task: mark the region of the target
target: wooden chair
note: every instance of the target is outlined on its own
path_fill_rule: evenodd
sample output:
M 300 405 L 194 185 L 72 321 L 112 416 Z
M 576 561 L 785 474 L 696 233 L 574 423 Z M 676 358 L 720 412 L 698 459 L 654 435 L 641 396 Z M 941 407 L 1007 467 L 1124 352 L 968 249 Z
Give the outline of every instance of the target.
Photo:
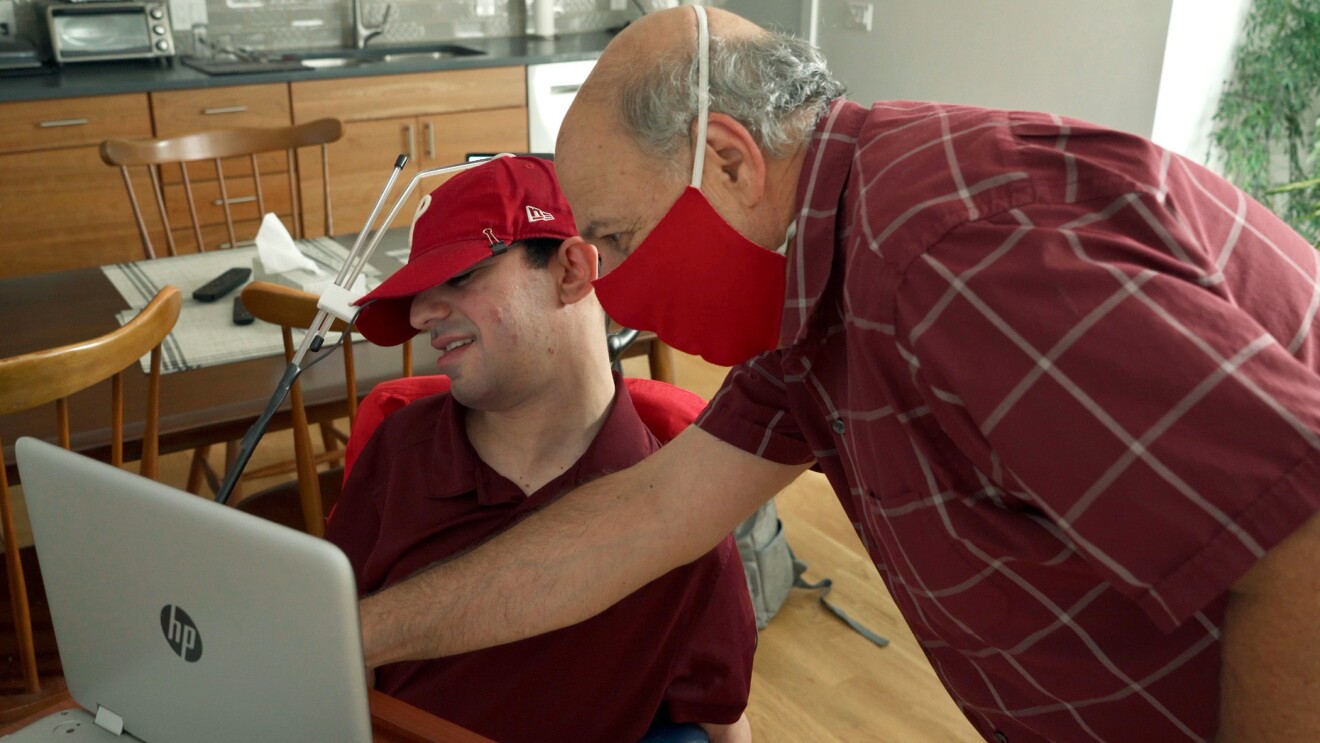
M 648 361 L 649 372 L 651 379 L 671 385 L 675 384 L 674 366 L 671 347 L 659 339 L 653 331 L 639 331 L 619 356 L 620 360 L 645 355 Z M 610 322 L 610 337 L 618 337 L 623 328 L 616 323 Z
M 344 442 L 349 438 L 323 423 L 322 434 L 325 452 L 319 455 L 314 454 L 309 423 L 299 382 L 295 381 L 289 393 L 299 500 L 302 514 L 302 524 L 307 532 L 319 536 L 324 533 L 324 506 L 317 467 L 323 464 L 341 461 L 345 453 L 329 438 L 334 435 Z M 309 328 L 317 315 L 317 295 L 284 286 L 258 281 L 248 285 L 242 292 L 242 301 L 255 318 L 280 326 L 282 330 L 286 361 L 292 361 L 296 350 L 292 330 Z M 341 346 L 345 378 L 345 389 L 351 427 L 357 416 L 358 395 L 351 332 L 342 321 L 336 320 L 331 327 L 331 331 L 347 333 Z M 257 508 L 262 500 L 275 497 L 268 491 L 239 501 L 238 507 L 250 509 Z M 412 354 L 411 342 L 402 345 L 403 364 L 402 377 L 411 376 Z M 245 477 L 256 478 L 270 473 L 253 469 Z
M 222 129 L 149 140 L 107 139 L 100 144 L 102 161 L 120 168 L 147 260 L 157 257 L 153 236 L 164 239 L 169 256 L 178 255 L 177 222 L 186 222 L 197 252 L 239 245 L 241 240 L 253 240 L 268 206 L 261 162 L 272 163 L 271 155 L 284 155 L 284 195 L 288 198 L 294 238 L 306 237 L 296 158 L 298 148 L 319 146 L 325 235 L 335 234 L 329 189 L 328 145 L 342 138 L 343 128 L 337 119 L 324 119 L 287 127 Z M 199 493 L 204 479 L 216 490 L 222 477 L 209 465 L 209 445 L 195 449 L 186 490 Z M 134 184 L 133 169 L 146 170 L 160 224 L 149 227 Z M 208 161 L 214 172 L 214 180 L 204 181 L 206 189 L 217 188 L 219 196 L 199 209 L 190 169 Z M 226 470 L 236 457 L 239 442 L 227 442 L 225 456 Z M 241 172 L 242 178 L 227 178 L 223 160 L 244 157 L 231 170 L 231 176 Z M 283 463 L 280 472 L 293 472 L 293 461 Z M 230 190 L 244 190 L 252 193 L 231 197 Z M 216 221 L 223 221 L 224 232 L 218 232 Z M 266 179 L 277 175 L 268 171 Z
M 59 445 L 70 448 L 68 398 L 74 393 L 111 379 L 111 463 L 119 467 L 123 463 L 124 395 L 124 372 L 130 367 L 136 368 L 141 357 L 150 352 L 150 368 L 139 473 L 146 477 L 156 479 L 158 466 L 158 422 L 160 389 L 161 345 L 175 325 L 183 302 L 179 289 L 168 285 L 133 319 L 113 332 L 88 341 L 0 360 L 0 416 L 55 403 Z M 26 692 L 36 695 L 41 691 L 29 605 L 5 470 L 0 466 L 0 524 L 3 534 L 9 598 L 12 605 Z
M 121 170 L 146 257 L 157 258 L 152 233 L 163 236 L 169 255 L 176 255 L 175 222 L 187 219 L 199 253 L 210 247 L 232 247 L 240 242 L 235 226 L 235 205 L 256 204 L 255 214 L 245 208 L 251 240 L 267 208 L 259 154 L 285 152 L 285 173 L 295 239 L 305 237 L 296 158 L 298 148 L 319 146 L 322 177 L 326 236 L 334 234 L 329 192 L 328 145 L 342 138 L 342 125 L 337 119 L 324 119 L 289 127 L 223 129 L 149 140 L 108 139 L 100 144 L 101 160 Z M 200 211 L 188 163 L 212 162 L 219 197 L 208 204 L 220 207 L 227 242 L 216 244 L 203 235 L 214 217 Z M 160 230 L 149 229 L 133 182 L 132 167 L 145 168 L 151 180 L 153 198 L 160 221 Z M 225 177 L 224 158 L 246 157 L 247 178 L 239 181 Z M 250 178 L 252 194 L 230 197 L 230 189 L 245 185 Z M 164 166 L 177 166 L 180 187 L 172 187 L 173 168 L 167 173 Z

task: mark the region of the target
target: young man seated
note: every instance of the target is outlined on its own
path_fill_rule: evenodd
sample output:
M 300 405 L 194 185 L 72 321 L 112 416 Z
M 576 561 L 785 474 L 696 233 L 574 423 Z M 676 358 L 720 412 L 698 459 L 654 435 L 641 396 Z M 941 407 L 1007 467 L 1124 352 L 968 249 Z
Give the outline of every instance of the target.
M 416 401 L 386 419 L 363 448 L 328 525 L 327 537 L 345 551 L 354 567 L 361 595 L 376 592 L 483 541 L 588 480 L 629 466 L 658 448 L 608 361 L 604 315 L 591 288 L 598 269 L 597 249 L 580 239 L 548 161 L 505 156 L 460 173 L 421 201 L 410 235 L 410 260 L 364 300 L 357 327 L 368 340 L 393 346 L 426 332 L 439 355 L 437 370 L 451 378 L 452 392 Z M 751 740 L 745 715 L 756 633 L 742 565 L 731 536 L 706 555 L 651 582 L 590 620 L 542 635 L 453 657 L 388 665 L 375 670 L 376 688 L 498 741 L 636 741 L 656 717 L 701 724 L 716 742 Z

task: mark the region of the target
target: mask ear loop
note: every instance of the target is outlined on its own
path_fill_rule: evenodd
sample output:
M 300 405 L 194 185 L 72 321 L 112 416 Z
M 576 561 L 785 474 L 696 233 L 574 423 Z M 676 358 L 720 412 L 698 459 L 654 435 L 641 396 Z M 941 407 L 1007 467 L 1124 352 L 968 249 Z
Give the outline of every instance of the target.
M 708 119 L 709 97 L 709 47 L 710 39 L 706 12 L 702 5 L 693 5 L 698 21 L 698 75 L 699 79 L 698 98 L 698 124 L 696 140 L 694 144 L 695 153 L 691 186 L 700 189 L 704 169 L 705 147 Z

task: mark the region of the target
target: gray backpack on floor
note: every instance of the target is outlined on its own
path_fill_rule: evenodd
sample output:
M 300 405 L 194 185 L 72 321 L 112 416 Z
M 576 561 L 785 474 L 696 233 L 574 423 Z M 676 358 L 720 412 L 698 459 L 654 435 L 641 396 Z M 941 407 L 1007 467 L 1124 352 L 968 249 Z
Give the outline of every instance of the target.
M 755 614 L 757 629 L 764 629 L 782 606 L 795 582 L 795 559 L 785 537 L 773 498 L 735 528 L 734 535 L 744 568 Z
M 860 624 L 825 599 L 833 585 L 831 579 L 827 578 L 810 584 L 801 577 L 809 566 L 796 558 L 786 539 L 774 500 L 770 499 L 733 531 L 743 565 L 754 610 L 758 630 L 764 629 L 785 602 L 791 589 L 795 587 L 821 591 L 819 602 L 860 634 L 880 647 L 886 646 L 888 641 Z

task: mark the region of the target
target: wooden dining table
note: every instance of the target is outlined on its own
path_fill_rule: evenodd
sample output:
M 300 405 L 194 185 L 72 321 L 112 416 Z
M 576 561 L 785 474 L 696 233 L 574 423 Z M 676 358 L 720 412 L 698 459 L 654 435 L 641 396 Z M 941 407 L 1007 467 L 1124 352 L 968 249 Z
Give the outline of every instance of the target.
M 241 439 L 267 404 L 286 366 L 282 353 L 162 375 L 160 411 L 160 452 L 164 454 Z M 0 359 L 95 338 L 119 327 L 116 314 L 130 307 L 99 267 L 0 279 Z M 95 458 L 109 461 L 110 423 L 109 385 L 99 385 L 70 397 L 69 408 L 73 450 Z M 342 359 L 329 358 L 305 370 L 300 379 L 309 419 L 315 423 L 348 415 Z M 4 443 L 4 461 L 11 482 L 18 482 L 12 447 L 19 436 L 34 436 L 53 441 L 57 432 L 54 408 L 49 406 L 0 417 L 0 438 Z M 365 395 L 376 383 L 403 375 L 401 350 L 394 348 L 379 348 L 357 337 L 354 349 L 359 395 Z M 125 459 L 131 461 L 140 456 L 147 377 L 131 368 L 125 375 Z M 370 262 L 387 276 L 402 264 L 388 252 L 406 245 L 406 230 L 388 232 Z M 414 373 L 434 373 L 434 353 L 423 338 L 414 339 Z M 267 430 L 287 429 L 291 424 L 287 399 Z M 350 246 L 352 236 L 335 239 Z M 187 296 L 197 287 L 179 287 Z

